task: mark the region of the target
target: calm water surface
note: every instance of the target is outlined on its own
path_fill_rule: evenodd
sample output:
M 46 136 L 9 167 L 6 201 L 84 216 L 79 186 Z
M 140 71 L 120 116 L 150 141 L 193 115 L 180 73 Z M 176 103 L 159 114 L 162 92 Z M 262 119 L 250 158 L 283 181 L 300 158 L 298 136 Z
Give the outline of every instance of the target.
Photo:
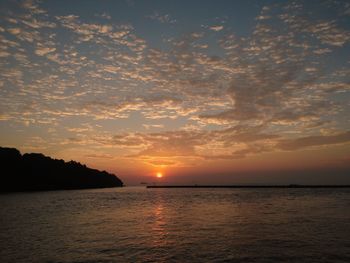
M 109 189 L 22 193 L 0 195 L 0 262 L 237 262 L 350 262 L 350 189 L 150 189 L 135 187 Z

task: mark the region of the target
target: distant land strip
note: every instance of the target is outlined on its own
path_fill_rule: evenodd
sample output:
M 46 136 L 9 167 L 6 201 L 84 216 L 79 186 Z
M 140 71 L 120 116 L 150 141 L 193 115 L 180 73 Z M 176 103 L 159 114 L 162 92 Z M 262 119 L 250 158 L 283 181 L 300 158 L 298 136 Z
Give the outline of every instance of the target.
M 151 185 L 145 186 L 148 188 L 350 188 L 350 185 L 299 185 L 291 184 L 289 185 Z

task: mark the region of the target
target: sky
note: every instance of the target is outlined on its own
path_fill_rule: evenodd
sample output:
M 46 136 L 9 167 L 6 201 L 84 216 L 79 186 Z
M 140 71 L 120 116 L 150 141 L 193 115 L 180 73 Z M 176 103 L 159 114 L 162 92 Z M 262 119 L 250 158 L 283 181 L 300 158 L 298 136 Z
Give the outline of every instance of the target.
M 0 146 L 18 148 L 22 153 L 37 152 L 59 159 L 79 161 L 91 167 L 115 173 L 127 184 L 153 183 L 240 184 L 287 183 L 336 184 L 350 184 L 350 1 L 274 1 L 270 0 L 232 1 L 227 0 L 205 1 L 144 1 L 130 0 L 110 1 L 4 1 L 0 1 Z M 156 177 L 157 173 L 162 173 L 162 178 Z

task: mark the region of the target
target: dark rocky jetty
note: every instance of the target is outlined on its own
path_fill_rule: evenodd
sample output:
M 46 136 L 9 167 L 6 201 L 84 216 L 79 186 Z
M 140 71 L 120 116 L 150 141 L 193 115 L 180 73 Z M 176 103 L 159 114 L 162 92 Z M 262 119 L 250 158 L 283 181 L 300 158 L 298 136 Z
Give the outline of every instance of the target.
M 65 162 L 64 160 L 53 159 L 38 153 L 22 154 L 15 148 L 6 148 L 0 147 L 0 181 L 0 192 L 29 191 L 52 190 L 82 189 L 93 188 L 123 187 L 123 183 L 118 177 L 105 171 L 101 171 L 89 168 L 84 165 L 74 161 Z

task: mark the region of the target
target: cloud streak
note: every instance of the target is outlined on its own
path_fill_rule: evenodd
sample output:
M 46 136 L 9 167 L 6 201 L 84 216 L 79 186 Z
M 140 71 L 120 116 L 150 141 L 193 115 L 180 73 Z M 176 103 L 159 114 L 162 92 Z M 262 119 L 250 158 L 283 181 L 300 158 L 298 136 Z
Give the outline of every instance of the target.
M 277 145 L 277 147 L 283 150 L 290 150 L 288 151 L 296 150 L 309 147 L 319 146 L 323 146 L 335 144 L 339 144 L 346 143 L 350 142 L 350 132 L 348 131 L 346 132 L 334 135 L 327 135 L 313 136 L 303 137 L 292 140 L 288 140 L 279 142 Z

